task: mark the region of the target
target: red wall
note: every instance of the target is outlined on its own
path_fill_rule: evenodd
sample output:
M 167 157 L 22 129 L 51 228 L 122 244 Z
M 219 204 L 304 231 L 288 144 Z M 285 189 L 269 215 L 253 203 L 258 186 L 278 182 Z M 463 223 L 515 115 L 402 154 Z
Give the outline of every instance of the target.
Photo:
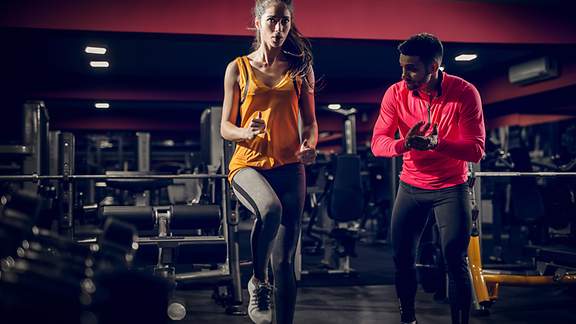
M 444 42 L 539 44 L 576 44 L 576 20 L 567 8 L 552 5 L 536 7 L 500 4 L 494 1 L 412 0 L 332 0 L 296 0 L 296 22 L 305 35 L 312 38 L 372 39 L 381 40 L 399 40 L 417 32 L 426 31 L 437 34 Z M 14 27 L 102 31 L 247 36 L 253 34 L 249 28 L 252 24 L 250 9 L 253 5 L 253 0 L 97 0 L 90 1 L 40 0 L 0 0 L 0 27 Z M 492 71 L 476 83 L 483 96 L 484 103 L 488 104 L 563 87 L 576 83 L 576 64 L 567 61 L 563 68 L 561 78 L 523 87 L 508 84 L 505 70 Z M 204 101 L 222 97 L 220 80 L 214 89 L 183 93 L 121 89 L 69 89 L 64 92 L 39 95 L 39 97 L 93 98 L 104 97 L 112 99 Z M 318 94 L 318 103 L 338 102 L 343 103 L 375 103 L 375 109 L 387 85 L 366 85 L 366 87 L 345 93 Z M 114 126 L 96 118 L 84 126 L 89 128 L 94 125 L 109 127 Z M 121 118 L 115 125 L 121 127 L 129 121 Z M 146 121 L 142 120 L 141 126 L 152 127 Z M 191 126 L 183 122 L 182 129 Z
M 365 0 L 361 1 L 337 0 L 296 0 L 296 22 L 308 37 L 365 39 L 398 40 L 418 32 L 426 31 L 437 34 L 443 41 L 486 43 L 576 43 L 576 24 L 570 11 L 563 7 L 550 5 L 537 7 L 500 4 L 496 2 L 437 0 Z M 219 35 L 251 35 L 252 20 L 250 10 L 254 2 L 250 0 L 102 0 L 89 1 L 50 0 L 4 0 L 0 7 L 0 26 L 82 30 Z

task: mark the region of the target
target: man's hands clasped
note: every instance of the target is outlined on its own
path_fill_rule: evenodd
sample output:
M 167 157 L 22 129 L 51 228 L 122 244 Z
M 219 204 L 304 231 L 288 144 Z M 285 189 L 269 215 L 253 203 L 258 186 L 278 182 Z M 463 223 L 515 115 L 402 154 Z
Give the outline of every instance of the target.
M 426 133 L 430 128 L 431 124 L 428 123 L 424 125 L 423 121 L 419 121 L 410 129 L 406 135 L 404 144 L 407 149 L 413 149 L 422 151 L 431 150 L 435 149 L 438 144 L 438 128 L 437 124 L 432 125 L 432 130 L 427 136 Z

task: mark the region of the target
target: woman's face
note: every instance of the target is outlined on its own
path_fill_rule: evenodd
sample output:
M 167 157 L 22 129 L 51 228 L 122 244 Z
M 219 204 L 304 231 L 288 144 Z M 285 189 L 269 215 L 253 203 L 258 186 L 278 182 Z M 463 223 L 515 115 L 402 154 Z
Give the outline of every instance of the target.
M 286 6 L 279 4 L 274 4 L 267 7 L 260 19 L 256 19 L 255 24 L 260 33 L 260 38 L 262 43 L 267 45 L 271 48 L 277 47 L 281 47 L 285 41 L 291 27 L 291 16 L 290 12 Z

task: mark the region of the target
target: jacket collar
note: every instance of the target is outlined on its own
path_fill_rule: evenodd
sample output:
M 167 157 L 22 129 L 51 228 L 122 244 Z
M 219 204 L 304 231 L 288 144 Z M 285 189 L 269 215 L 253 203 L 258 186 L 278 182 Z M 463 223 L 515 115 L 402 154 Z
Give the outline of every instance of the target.
M 436 93 L 436 97 L 438 97 L 442 96 L 443 91 L 442 90 L 442 85 L 444 78 L 444 72 L 442 71 L 438 71 L 438 82 L 436 83 L 435 90 L 437 94 Z M 417 97 L 420 97 L 420 94 L 418 90 L 413 90 L 413 95 Z

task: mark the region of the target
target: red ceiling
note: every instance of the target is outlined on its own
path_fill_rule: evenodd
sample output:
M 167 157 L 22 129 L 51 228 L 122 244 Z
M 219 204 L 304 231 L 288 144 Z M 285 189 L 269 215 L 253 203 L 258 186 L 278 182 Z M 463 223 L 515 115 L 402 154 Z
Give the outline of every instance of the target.
M 434 0 L 405 0 L 399 1 L 367 0 L 359 1 L 337 0 L 296 0 L 296 22 L 308 37 L 365 39 L 398 40 L 418 32 L 425 31 L 437 34 L 444 41 L 484 43 L 526 43 L 567 44 L 576 43 L 576 19 L 563 7 L 550 5 L 537 7 L 524 5 L 499 4 L 495 2 Z M 76 1 L 54 0 L 9 0 L 0 5 L 0 26 L 79 30 L 220 35 L 252 35 L 250 10 L 254 2 L 250 0 L 121 0 Z
M 555 6 L 500 5 L 496 2 L 435 0 L 365 0 L 361 1 L 335 0 L 296 0 L 296 22 L 305 35 L 312 38 L 370 39 L 379 40 L 399 40 L 417 32 L 426 31 L 436 34 L 445 42 L 521 44 L 576 44 L 576 19 L 566 8 Z M 253 0 L 115 0 L 80 1 L 50 0 L 4 0 L 0 5 L 0 27 L 16 27 L 50 29 L 212 35 L 248 36 L 253 35 L 250 9 L 253 5 Z M 568 61 L 560 78 L 525 87 L 512 86 L 507 82 L 505 71 L 495 71 L 477 82 L 486 104 L 571 85 L 576 82 L 576 64 Z M 338 100 L 354 102 L 372 101 L 381 96 L 382 88 L 364 88 Z M 168 94 L 148 92 L 149 100 L 159 100 L 158 96 L 185 100 L 194 95 L 221 96 L 220 88 L 209 94 L 173 93 Z M 124 99 L 139 92 L 121 90 L 106 93 L 104 97 Z M 88 89 L 78 97 L 98 97 L 104 95 L 93 89 Z M 374 117 L 371 113 L 366 124 Z M 109 123 L 103 123 L 102 127 L 109 127 Z M 184 123 L 181 128 L 192 127 Z M 117 125 L 125 125 L 126 119 Z M 500 121 L 507 124 L 513 120 Z M 95 125 L 84 125 L 89 128 Z

